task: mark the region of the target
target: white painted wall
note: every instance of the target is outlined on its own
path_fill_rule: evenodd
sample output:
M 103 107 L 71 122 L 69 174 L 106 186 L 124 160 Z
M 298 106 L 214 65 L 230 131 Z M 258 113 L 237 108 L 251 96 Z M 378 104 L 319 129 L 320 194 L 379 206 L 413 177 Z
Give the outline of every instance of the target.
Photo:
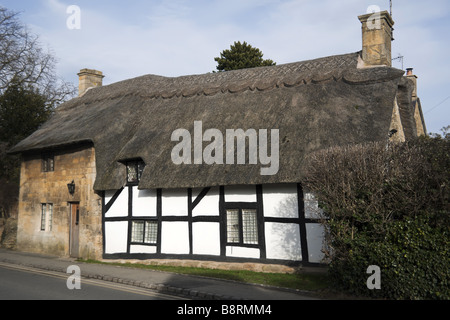
M 157 215 L 157 190 L 138 190 L 137 186 L 133 188 L 133 205 L 132 212 L 134 217 L 140 217 L 144 216 L 149 217 L 147 216 L 156 217 Z
M 192 211 L 193 216 L 219 216 L 219 205 L 220 191 L 219 187 L 215 187 L 210 189 L 206 196 L 205 196 Z M 192 196 L 192 201 L 194 201 L 203 189 L 193 189 Z
M 110 217 L 124 217 L 128 216 L 128 192 L 127 188 L 124 188 L 117 199 L 116 199 L 114 203 L 108 211 L 105 216 L 109 218 Z M 113 190 L 115 191 L 106 191 L 105 194 L 105 204 L 109 204 L 108 203 L 111 199 L 117 190 Z
M 268 259 L 297 260 L 302 260 L 300 232 L 297 224 L 287 223 L 265 222 L 265 228 L 266 254 Z M 297 188 L 296 184 L 263 185 L 263 208 L 265 217 L 288 218 L 298 218 Z M 192 226 L 193 236 L 193 254 L 219 256 L 220 252 L 220 224 L 216 222 L 194 222 Z M 161 250 L 163 254 L 189 254 L 189 228 L 187 222 L 162 222 L 161 233 Z M 126 253 L 127 245 L 128 222 L 105 222 L 105 254 Z M 166 216 L 186 216 L 188 212 L 188 204 L 187 189 L 177 189 L 173 190 L 162 190 L 162 214 Z M 155 217 L 157 206 L 157 190 L 139 190 L 133 186 L 133 217 Z M 322 257 L 323 226 L 311 223 L 306 225 L 309 255 L 310 262 L 321 262 Z M 219 187 L 213 187 L 193 210 L 193 216 L 219 216 Z M 257 202 L 256 186 L 225 186 L 225 202 Z M 128 213 L 128 189 L 125 188 L 107 213 L 105 217 L 126 217 Z M 260 250 L 256 248 L 247 248 L 231 246 L 226 246 L 226 255 L 231 257 L 260 258 Z M 318 218 L 321 212 L 313 195 L 305 190 L 304 198 L 306 218 Z M 130 245 L 130 253 L 156 253 L 156 246 Z M 105 196 L 105 203 L 111 200 L 116 191 L 106 191 Z M 193 202 L 203 189 L 193 189 L 192 198 Z
M 257 201 L 256 190 L 256 186 L 226 186 L 224 187 L 225 197 L 225 202 L 255 202 Z
M 130 253 L 135 253 L 148 254 L 152 254 L 157 253 L 157 249 L 156 246 L 152 246 L 136 245 L 130 245 Z
M 105 222 L 105 254 L 122 253 L 127 253 L 127 244 L 128 226 L 128 222 Z
M 189 254 L 189 231 L 187 222 L 162 222 L 161 233 L 161 252 L 168 254 Z
M 305 217 L 305 218 L 314 219 L 318 219 L 322 218 L 323 212 L 323 210 L 319 208 L 317 199 L 316 198 L 313 193 L 309 192 L 306 188 L 304 191 Z
M 302 260 L 301 247 L 300 232 L 298 224 L 277 223 L 267 222 L 265 223 L 266 245 L 266 258 L 271 259 L 296 260 L 297 261 Z
M 187 189 L 178 189 L 168 190 L 164 189 L 162 192 L 162 216 L 188 216 L 188 202 Z
M 307 223 L 306 225 L 307 239 L 309 259 L 309 262 L 320 263 L 324 257 L 324 253 L 322 252 L 324 235 L 324 228 L 321 224 L 315 223 Z
M 276 185 L 268 185 L 263 186 L 263 202 L 264 216 L 267 217 L 294 218 L 298 218 L 298 209 L 297 184 L 278 184 Z
M 252 258 L 260 258 L 260 249 L 254 248 L 237 247 L 231 246 L 227 246 L 226 249 L 226 256 L 231 257 Z
M 220 256 L 220 224 L 216 222 L 196 222 L 192 224 L 193 234 L 193 253 L 201 255 L 213 255 Z

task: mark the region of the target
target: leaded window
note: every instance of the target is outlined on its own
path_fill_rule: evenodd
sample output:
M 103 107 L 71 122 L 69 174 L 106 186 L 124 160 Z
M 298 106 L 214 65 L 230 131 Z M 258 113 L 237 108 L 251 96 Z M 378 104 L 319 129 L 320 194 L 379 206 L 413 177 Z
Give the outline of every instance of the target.
M 41 204 L 41 213 L 40 230 L 43 231 L 50 231 L 52 230 L 53 218 L 53 204 L 49 203 L 45 203 Z
M 227 242 L 230 243 L 239 243 L 239 210 L 235 209 L 231 209 L 233 210 L 227 210 Z
M 47 204 L 48 223 L 48 230 L 51 231 L 52 231 L 53 217 L 53 204 Z
M 145 163 L 142 161 L 131 161 L 127 163 L 127 182 L 130 184 L 136 184 L 140 181 L 143 171 L 145 167 Z
M 145 223 L 144 242 L 146 244 L 156 244 L 157 242 L 157 231 L 158 225 L 157 221 L 146 221 Z
M 144 228 L 144 221 L 133 221 L 132 224 L 132 231 L 131 242 L 143 242 Z
M 256 209 L 226 209 L 227 229 L 227 243 L 233 244 L 243 244 L 258 245 L 258 236 L 257 213 Z
M 46 204 L 41 204 L 41 225 L 40 229 L 41 231 L 45 231 L 46 227 Z
M 45 154 L 42 158 L 42 171 L 45 172 L 53 172 L 54 170 L 54 157 L 53 155 Z
M 158 225 L 157 221 L 132 221 L 131 243 L 154 244 L 158 243 L 157 242 L 157 235 Z
M 242 213 L 243 243 L 246 244 L 258 244 L 258 232 L 257 225 L 256 210 L 254 209 L 242 209 Z

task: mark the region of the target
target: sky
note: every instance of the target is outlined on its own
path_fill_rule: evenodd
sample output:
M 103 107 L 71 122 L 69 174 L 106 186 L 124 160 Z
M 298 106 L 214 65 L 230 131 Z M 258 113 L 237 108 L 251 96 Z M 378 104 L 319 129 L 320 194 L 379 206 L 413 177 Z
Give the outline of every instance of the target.
M 147 74 L 167 76 L 177 76 L 208 73 L 216 69 L 214 58 L 236 41 L 246 42 L 262 51 L 265 59 L 271 59 L 280 64 L 360 51 L 362 47 L 361 28 L 358 16 L 366 13 L 370 6 L 377 6 L 382 10 L 389 10 L 389 0 L 194 0 L 132 0 L 126 1 L 106 0 L 0 0 L 0 5 L 20 14 L 19 19 L 34 33 L 39 36 L 42 46 L 51 51 L 58 60 L 56 73 L 66 81 L 78 85 L 77 73 L 84 68 L 100 70 L 105 76 L 103 85 Z M 392 16 L 395 22 L 394 41 L 392 45 L 392 58 L 403 56 L 403 62 L 399 59 L 393 61 L 393 66 L 400 69 L 413 68 L 418 78 L 418 94 L 420 98 L 428 132 L 441 133 L 442 128 L 450 125 L 450 29 L 450 0 L 421 1 L 417 0 L 393 0 Z M 68 10 L 72 4 L 79 7 L 79 20 L 74 20 L 74 11 Z

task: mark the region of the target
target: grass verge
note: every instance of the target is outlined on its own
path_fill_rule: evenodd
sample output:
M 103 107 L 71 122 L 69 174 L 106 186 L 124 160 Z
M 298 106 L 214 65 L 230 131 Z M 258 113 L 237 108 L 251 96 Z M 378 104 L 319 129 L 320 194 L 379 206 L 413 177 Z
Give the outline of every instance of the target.
M 317 292 L 328 288 L 328 279 L 326 274 L 320 273 L 310 273 L 304 272 L 293 274 L 270 273 L 266 273 L 243 270 L 229 270 L 213 269 L 188 267 L 153 265 L 149 265 L 129 263 L 113 263 L 94 260 L 78 260 L 81 262 L 102 264 L 144 269 L 199 276 L 236 281 L 247 283 L 258 284 L 307 291 Z

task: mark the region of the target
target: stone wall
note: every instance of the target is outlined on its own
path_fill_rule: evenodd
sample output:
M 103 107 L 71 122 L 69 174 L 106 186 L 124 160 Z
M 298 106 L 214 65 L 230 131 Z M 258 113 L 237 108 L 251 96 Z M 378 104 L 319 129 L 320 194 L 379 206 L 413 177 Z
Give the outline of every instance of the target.
M 34 154 L 24 155 L 21 167 L 17 246 L 18 250 L 64 256 L 69 256 L 70 222 L 70 203 L 80 203 L 79 234 L 79 257 L 97 259 L 102 256 L 102 236 L 101 197 L 93 189 L 96 174 L 95 159 L 95 151 L 93 147 L 84 145 L 68 148 L 50 153 L 54 158 L 54 172 L 43 172 L 42 165 L 42 154 Z M 42 204 L 51 204 L 53 209 L 51 225 L 47 220 L 45 230 L 41 230 L 41 212 Z M 75 193 L 70 196 L 67 185 L 73 180 L 75 184 Z
M 13 218 L 3 219 L 4 218 L 0 219 L 0 247 L 10 249 L 15 249 L 16 244 L 17 232 L 17 219 Z

